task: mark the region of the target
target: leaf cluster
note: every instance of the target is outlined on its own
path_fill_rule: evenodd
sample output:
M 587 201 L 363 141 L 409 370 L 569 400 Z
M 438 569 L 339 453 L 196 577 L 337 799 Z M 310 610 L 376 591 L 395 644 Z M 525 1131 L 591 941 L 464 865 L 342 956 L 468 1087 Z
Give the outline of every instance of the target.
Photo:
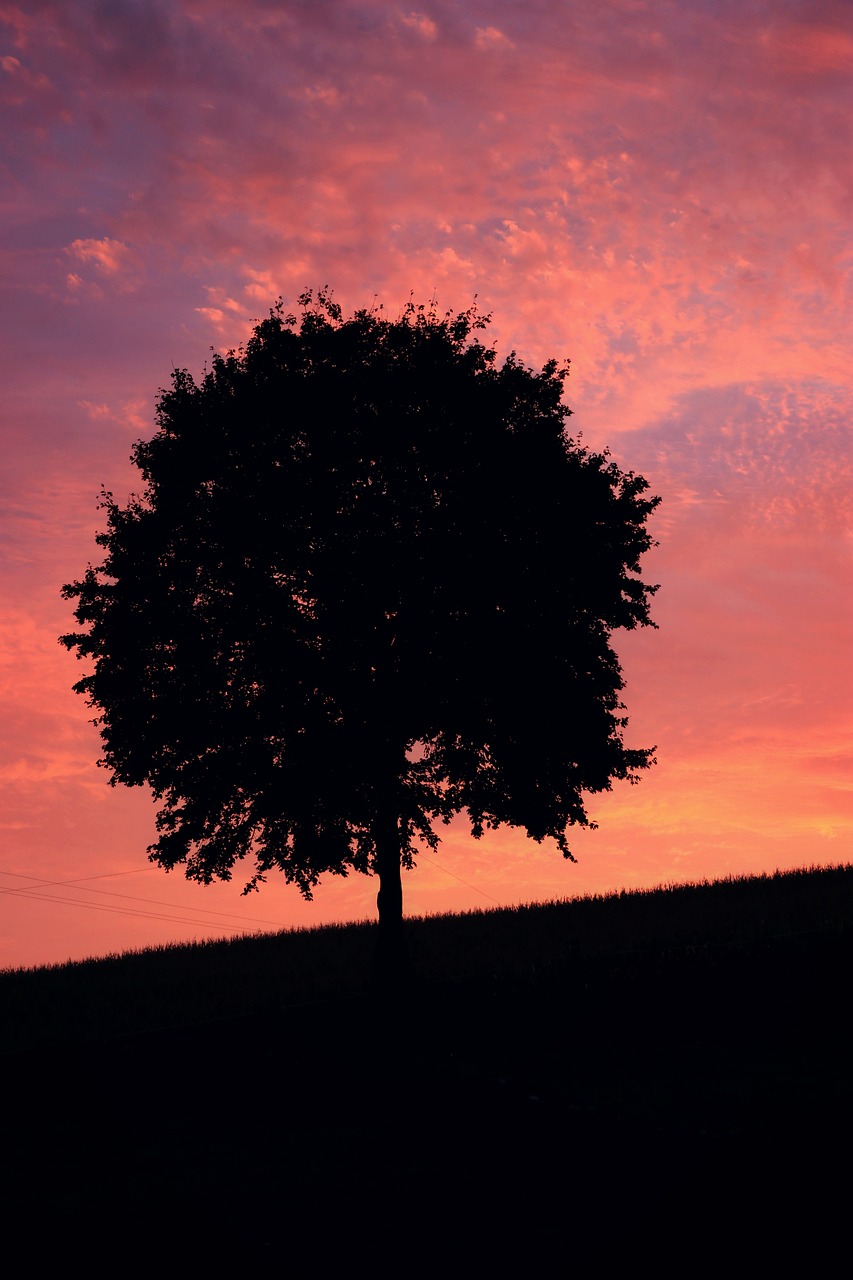
M 124 506 L 104 492 L 103 562 L 63 589 L 81 629 L 60 639 L 93 667 L 75 686 L 95 709 L 112 783 L 150 786 L 161 805 L 152 859 L 204 882 L 229 877 L 236 862 L 254 860 L 249 888 L 277 867 L 308 896 L 322 874 L 372 869 L 377 820 L 390 813 L 399 824 L 403 861 L 410 866 L 420 840 L 435 847 L 436 824 L 466 812 L 475 836 L 504 822 L 524 828 L 535 841 L 552 836 L 568 857 L 567 828 L 589 824 L 583 798 L 648 767 L 652 753 L 624 747 L 623 675 L 609 640 L 614 629 L 649 625 L 650 587 L 639 578 L 640 559 L 651 543 L 645 522 L 657 504 L 642 477 L 620 471 L 606 454 L 590 452 L 567 435 L 563 389 L 569 366 L 551 361 L 537 374 L 511 355 L 501 363 L 478 336 L 488 321 L 473 308 L 457 315 L 411 304 L 396 321 L 374 308 L 345 319 L 327 292 L 303 295 L 299 318 L 276 307 L 239 351 L 216 355 L 199 382 L 181 368 L 158 398 L 156 433 L 132 450 L 144 487 Z

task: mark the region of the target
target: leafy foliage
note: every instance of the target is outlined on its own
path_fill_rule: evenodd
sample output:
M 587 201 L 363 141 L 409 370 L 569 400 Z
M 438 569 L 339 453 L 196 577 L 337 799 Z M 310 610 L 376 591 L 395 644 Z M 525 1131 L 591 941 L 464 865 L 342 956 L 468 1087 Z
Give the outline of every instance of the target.
M 420 841 L 436 846 L 436 823 L 467 812 L 475 836 L 502 823 L 523 827 L 535 841 L 552 836 L 568 858 L 567 829 L 590 824 L 582 796 L 608 789 L 613 778 L 636 780 L 652 753 L 623 745 L 622 672 L 609 640 L 614 629 L 648 625 L 651 588 L 638 577 L 641 555 L 651 545 L 645 522 L 659 500 L 646 496 L 647 482 L 568 438 L 562 393 L 568 367 L 550 361 L 537 375 L 511 354 L 501 365 L 478 335 L 488 322 L 473 309 L 458 315 L 410 305 L 397 322 L 364 310 L 346 320 L 328 294 L 303 295 L 300 319 L 277 307 L 239 351 L 216 356 L 199 383 L 183 368 L 159 396 L 156 433 L 132 451 L 145 487 L 123 507 L 104 491 L 103 562 L 63 589 L 82 629 L 60 639 L 94 667 L 75 687 L 96 711 L 112 784 L 150 785 L 161 806 L 151 858 L 202 882 L 229 878 L 237 861 L 254 861 L 248 889 L 277 867 L 308 896 L 322 874 L 375 868 L 379 823 L 392 821 L 403 865 L 410 865 Z

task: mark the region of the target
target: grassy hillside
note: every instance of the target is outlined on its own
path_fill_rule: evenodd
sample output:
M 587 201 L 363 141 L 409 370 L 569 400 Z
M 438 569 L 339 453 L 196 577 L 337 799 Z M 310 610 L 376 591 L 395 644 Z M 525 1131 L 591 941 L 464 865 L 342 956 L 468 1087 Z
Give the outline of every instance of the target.
M 761 948 L 789 952 L 840 936 L 853 927 L 853 865 L 677 886 L 503 909 L 410 919 L 407 928 L 416 971 L 423 986 L 491 982 L 506 988 L 519 983 L 533 988 L 585 975 L 584 979 L 636 981 L 641 972 L 713 969 L 740 953 L 757 956 Z M 249 1014 L 271 1014 L 302 1003 L 358 996 L 368 984 L 374 939 L 372 922 L 156 948 L 65 965 L 0 972 L 0 1054 L 51 1044 L 169 1028 Z
M 512 1246 L 524 1274 L 551 1274 L 554 1249 L 594 1258 L 599 1269 L 621 1235 L 632 1259 L 677 1252 L 687 1231 L 691 1275 L 718 1239 L 741 1251 L 750 1235 L 765 1264 L 769 1230 L 785 1241 L 804 1214 L 821 1214 L 821 1232 L 810 1234 L 811 1268 L 822 1274 L 820 1254 L 847 1193 L 843 1171 L 853 1140 L 853 1055 L 849 1011 L 853 958 L 853 867 L 847 866 L 408 922 L 418 981 L 403 1001 L 373 994 L 367 984 L 374 930 L 368 924 L 142 952 L 98 961 L 0 975 L 5 1195 L 0 1201 L 14 1231 L 61 1223 L 66 1241 L 95 1217 L 98 1241 L 160 1252 L 181 1240 L 187 1260 L 232 1258 L 329 1274 L 329 1257 L 371 1258 L 380 1274 L 397 1274 L 402 1257 L 463 1269 L 507 1271 Z

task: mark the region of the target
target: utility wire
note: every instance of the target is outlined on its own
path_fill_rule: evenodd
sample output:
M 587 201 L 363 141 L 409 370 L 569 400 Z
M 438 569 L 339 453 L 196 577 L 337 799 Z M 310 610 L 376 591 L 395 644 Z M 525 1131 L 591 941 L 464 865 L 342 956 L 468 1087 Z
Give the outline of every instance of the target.
M 69 903 L 75 905 L 88 905 L 77 900 L 65 898 L 59 895 L 47 895 L 40 892 L 46 888 L 51 887 L 78 885 L 84 892 L 166 907 L 207 916 L 218 916 L 228 920 L 242 921 L 248 925 L 257 924 L 273 925 L 278 928 L 287 927 L 281 922 L 262 918 L 248 917 L 241 915 L 179 904 L 162 900 L 153 900 L 138 896 L 88 888 L 81 880 L 103 878 L 99 876 L 81 877 L 76 880 L 50 881 L 42 878 L 0 869 L 0 874 L 19 879 L 26 879 L 36 882 L 30 885 L 19 887 L 0 887 L 0 894 Z M 156 918 L 168 918 L 150 913 L 145 913 Z M 107 909 L 106 904 L 101 909 Z
M 181 924 L 193 928 L 207 928 L 225 932 L 236 930 L 243 933 L 254 932 L 252 926 L 266 925 L 281 929 L 288 927 L 279 921 L 239 915 L 110 891 L 89 889 L 82 881 L 127 874 L 138 874 L 149 868 L 142 868 L 127 872 L 105 873 L 68 880 L 49 881 L 42 878 L 0 869 L 0 875 L 33 881 L 29 885 L 18 887 L 0 887 L 0 895 L 54 903 L 134 917 Z M 75 886 L 85 892 L 124 900 L 171 908 L 189 914 L 179 916 L 108 904 L 88 902 L 76 898 L 44 893 L 45 888 Z M 450 876 L 497 906 L 502 905 L 497 899 L 421 852 L 419 858 Z M 207 917 L 217 916 L 227 923 L 205 919 L 191 919 L 192 915 Z
M 86 902 L 70 898 L 34 892 L 25 896 L 27 900 L 43 901 L 55 904 L 76 906 L 91 910 L 116 914 L 132 917 L 180 924 L 193 929 L 203 928 L 229 932 L 253 933 L 258 931 L 249 927 L 228 923 L 189 919 L 185 917 L 96 903 Z
M 419 861 L 423 860 L 454 878 L 485 898 L 499 906 L 503 905 L 499 901 L 445 867 L 425 855 L 420 851 L 417 856 Z
M 140 874 L 150 871 L 150 867 L 137 868 L 109 873 L 99 873 L 95 875 L 83 877 L 77 877 L 70 880 L 56 881 L 50 883 L 63 884 L 77 884 L 86 881 L 107 878 L 113 878 L 123 876 Z M 22 873 L 2 872 L 2 874 L 13 875 L 19 875 Z M 25 878 L 35 879 L 36 877 L 29 876 Z

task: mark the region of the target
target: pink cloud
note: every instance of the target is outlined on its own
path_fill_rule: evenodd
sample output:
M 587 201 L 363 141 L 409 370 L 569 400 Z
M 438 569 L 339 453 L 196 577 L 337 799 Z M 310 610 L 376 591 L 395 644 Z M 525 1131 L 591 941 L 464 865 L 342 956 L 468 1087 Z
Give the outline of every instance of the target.
M 72 256 L 87 265 L 91 265 L 104 274 L 114 275 L 126 269 L 130 256 L 130 252 L 127 246 L 119 241 L 105 237 L 101 239 L 78 239 L 72 242 L 67 251 Z
M 433 20 L 422 13 L 416 12 L 400 15 L 400 22 L 407 28 L 415 33 L 422 39 L 430 42 L 435 40 L 438 32 L 437 24 Z
M 482 50 L 497 49 L 510 49 L 514 47 L 513 43 L 500 28 L 492 26 L 475 28 L 475 43 L 478 49 Z
M 786 78 L 817 76 L 825 77 L 837 72 L 846 78 L 853 58 L 853 36 L 849 29 L 849 14 L 840 8 L 837 12 L 837 24 L 822 24 L 820 14 L 815 14 L 813 21 L 788 22 L 780 15 L 776 23 L 764 30 L 759 37 L 759 43 L 768 58 Z

